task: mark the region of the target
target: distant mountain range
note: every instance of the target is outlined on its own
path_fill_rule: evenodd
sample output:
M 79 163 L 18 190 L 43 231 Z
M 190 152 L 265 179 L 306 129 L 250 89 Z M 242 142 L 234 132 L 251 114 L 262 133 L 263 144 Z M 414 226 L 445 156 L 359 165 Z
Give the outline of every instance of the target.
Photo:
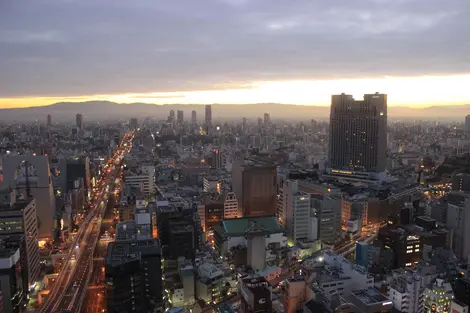
M 7 109 L 0 109 L 0 121 L 4 122 L 27 121 L 46 121 L 47 114 L 51 115 L 53 123 L 60 121 L 74 121 L 76 113 L 83 113 L 85 121 L 126 120 L 132 117 L 141 119 L 150 118 L 165 119 L 169 114 L 169 110 L 183 110 L 185 121 L 190 119 L 192 110 L 196 110 L 199 121 L 204 118 L 204 105 L 179 104 L 165 105 L 158 105 L 146 103 L 137 103 L 123 104 L 106 101 L 89 101 L 87 102 L 61 102 L 45 106 Z M 262 103 L 260 104 L 212 104 L 212 114 L 214 120 L 239 119 L 243 117 L 252 118 L 262 117 L 265 112 L 270 114 L 272 120 L 280 119 L 325 120 L 329 118 L 329 106 L 314 106 L 292 105 L 273 103 Z M 462 121 L 466 115 L 470 113 L 470 104 L 455 106 L 433 106 L 425 108 L 418 108 L 389 106 L 388 111 L 389 119 L 443 120 L 451 120 Z

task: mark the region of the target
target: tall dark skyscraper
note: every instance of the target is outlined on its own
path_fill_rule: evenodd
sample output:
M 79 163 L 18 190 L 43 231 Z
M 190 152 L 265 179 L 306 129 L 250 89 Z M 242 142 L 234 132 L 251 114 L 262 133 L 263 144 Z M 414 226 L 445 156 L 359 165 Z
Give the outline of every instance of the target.
M 205 108 L 205 123 L 207 126 L 211 126 L 212 124 L 212 109 L 211 105 L 206 105 Z
M 191 123 L 194 124 L 192 125 L 197 124 L 197 114 L 195 110 L 194 109 L 191 113 Z
M 79 130 L 82 130 L 83 124 L 83 114 L 78 113 L 77 115 L 76 113 L 76 125 Z
M 50 114 L 48 114 L 47 117 L 47 126 L 51 126 L 52 122 L 52 119 Z
M 174 122 L 175 120 L 175 112 L 174 110 L 170 110 L 168 119 L 170 123 L 171 122 Z
M 177 113 L 177 124 L 182 125 L 184 122 L 184 111 L 180 110 L 178 110 Z
M 387 135 L 386 133 L 387 125 L 387 95 L 376 93 L 364 95 L 364 100 L 356 100 L 350 95 L 343 94 L 332 96 L 330 119 L 329 150 L 329 165 L 332 169 L 343 170 L 358 172 L 371 172 L 380 173 L 385 171 Z

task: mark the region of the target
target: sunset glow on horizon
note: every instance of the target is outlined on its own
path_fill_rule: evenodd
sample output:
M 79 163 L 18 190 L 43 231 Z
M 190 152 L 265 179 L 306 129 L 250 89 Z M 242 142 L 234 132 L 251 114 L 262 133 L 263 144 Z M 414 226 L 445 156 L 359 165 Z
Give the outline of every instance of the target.
M 16 108 L 47 105 L 59 102 L 77 102 L 97 100 L 124 103 L 142 102 L 160 104 L 206 104 L 210 103 L 231 104 L 274 103 L 327 106 L 330 102 L 331 95 L 342 93 L 352 94 L 357 98 L 361 98 L 363 94 L 377 92 L 389 94 L 389 104 L 395 106 L 425 107 L 435 105 L 458 105 L 470 103 L 470 74 L 467 75 L 407 77 L 390 77 L 371 79 L 317 80 L 281 81 L 257 82 L 242 88 L 218 90 L 175 92 L 135 93 L 126 93 L 110 95 L 90 95 L 67 97 L 36 97 L 14 98 L 0 98 L 0 108 Z

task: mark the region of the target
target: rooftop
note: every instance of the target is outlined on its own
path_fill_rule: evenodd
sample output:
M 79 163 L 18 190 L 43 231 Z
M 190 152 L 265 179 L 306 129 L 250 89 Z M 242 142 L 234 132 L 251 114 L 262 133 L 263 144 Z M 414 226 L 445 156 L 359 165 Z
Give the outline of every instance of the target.
M 261 216 L 259 217 L 248 217 L 228 219 L 222 221 L 220 225 L 215 226 L 216 230 L 229 236 L 240 236 L 244 235 L 246 231 L 250 229 L 257 224 L 259 226 L 265 230 L 269 234 L 280 233 L 284 232 L 284 231 L 279 224 L 275 216 Z
M 389 302 L 388 298 L 381 294 L 379 290 L 375 288 L 370 288 L 368 289 L 362 290 L 352 291 L 352 296 L 358 298 L 361 302 L 366 304 L 367 305 L 377 304 L 380 303 Z

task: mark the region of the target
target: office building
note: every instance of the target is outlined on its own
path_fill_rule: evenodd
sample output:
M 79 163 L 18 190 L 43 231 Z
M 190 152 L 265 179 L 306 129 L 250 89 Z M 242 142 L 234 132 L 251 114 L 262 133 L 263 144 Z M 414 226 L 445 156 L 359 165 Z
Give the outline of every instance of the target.
M 318 222 L 311 208 L 310 194 L 298 191 L 298 182 L 295 180 L 288 180 L 284 182 L 279 195 L 279 203 L 282 199 L 282 205 L 280 208 L 280 212 L 278 217 L 282 222 L 286 231 L 290 245 L 294 245 L 299 240 L 306 240 L 313 241 L 317 239 L 318 227 Z
M 206 204 L 205 207 L 205 224 L 204 229 L 206 229 L 206 231 L 211 232 L 213 228 L 213 226 L 221 222 L 224 217 L 224 204 L 220 202 L 216 201 L 218 202 L 211 202 Z
M 140 190 L 141 193 L 146 196 L 150 196 L 154 192 L 155 174 L 155 166 L 147 164 L 143 164 L 135 167 L 126 167 L 123 172 L 124 178 L 124 188 L 127 188 Z
M 0 185 L 0 190 L 5 190 L 16 189 L 17 194 L 22 194 L 27 200 L 32 194 L 36 203 L 36 210 L 39 228 L 39 238 L 52 238 L 55 233 L 57 225 L 56 220 L 56 204 L 49 163 L 47 156 L 8 156 L 3 158 L 3 181 Z
M 105 269 L 107 292 L 107 312 L 111 313 L 134 312 L 163 312 L 162 295 L 161 247 L 158 239 L 152 239 L 148 240 L 126 241 L 118 241 L 109 243 L 107 250 Z
M 212 106 L 210 105 L 206 105 L 205 108 L 205 121 L 206 127 L 210 128 L 212 125 Z
M 19 313 L 23 312 L 25 302 L 27 293 L 27 287 L 25 289 L 25 284 L 27 285 L 27 280 L 22 269 L 23 265 L 21 261 L 20 249 L 4 249 L 0 251 L 0 289 L 3 299 L 3 305 L 1 310 L 6 313 Z
M 129 124 L 130 128 L 134 130 L 137 130 L 138 128 L 138 122 L 137 118 L 131 118 Z
M 342 94 L 332 96 L 330 119 L 329 148 L 329 166 L 334 174 L 346 177 L 358 173 L 364 172 L 381 173 L 385 171 L 387 136 L 387 95 L 378 93 L 364 95 L 364 100 L 359 101 L 354 99 L 351 95 Z
M 318 239 L 325 243 L 334 244 L 341 236 L 342 199 L 340 195 L 328 194 L 311 194 L 312 201 L 312 205 L 315 211 L 316 216 L 318 220 Z
M 191 115 L 191 124 L 193 125 L 197 124 L 197 112 L 194 110 L 192 110 Z
M 277 173 L 276 166 L 265 164 L 250 164 L 246 163 L 242 160 L 236 160 L 232 168 L 232 186 L 239 202 L 239 206 L 243 216 L 252 216 L 275 215 L 277 204 Z
M 238 201 L 235 193 L 227 190 L 222 194 L 222 198 L 224 209 L 224 219 L 237 218 L 239 215 L 238 205 Z
M 470 193 L 470 173 L 457 173 L 459 174 L 454 174 L 452 177 L 452 190 L 455 191 L 461 191 L 465 192 Z
M 393 305 L 392 301 L 388 298 L 381 294 L 379 290 L 375 288 L 369 288 L 365 290 L 358 290 L 352 291 L 349 297 L 351 304 L 357 309 L 353 312 L 362 313 L 374 313 L 378 312 L 383 313 L 391 313 L 393 309 Z
M 470 132 L 470 115 L 467 115 L 465 118 L 465 130 L 468 132 Z
M 72 190 L 77 189 L 76 183 L 77 179 L 83 181 L 83 187 L 85 191 L 85 196 L 88 197 L 88 193 L 91 189 L 90 161 L 88 157 L 78 156 L 68 158 L 59 160 L 60 173 L 60 177 L 62 181 L 62 192 L 67 193 Z
M 177 110 L 177 124 L 179 125 L 183 125 L 184 121 L 184 111 L 181 110 Z
M 168 118 L 168 120 L 170 123 L 174 123 L 175 121 L 175 112 L 174 110 L 170 110 Z
M 83 114 L 78 113 L 77 115 L 76 113 L 76 126 L 78 130 L 83 130 Z
M 269 284 L 264 278 L 260 277 L 256 277 L 252 278 L 246 278 L 242 280 L 241 287 L 241 311 L 239 312 L 245 313 L 268 312 L 272 312 L 272 300 L 271 289 Z
M 27 279 L 26 283 L 31 286 L 40 279 L 40 264 L 38 240 L 38 224 L 36 210 L 36 201 L 32 198 L 25 200 L 16 200 L 16 190 L 0 190 L 0 238 L 7 239 L 10 241 L 14 238 L 18 238 L 17 244 L 21 251 L 21 254 L 25 257 L 27 266 L 22 270 L 27 274 Z
M 361 266 L 366 269 L 368 269 L 369 265 L 369 256 L 371 247 L 370 243 L 364 242 L 357 242 L 356 245 L 356 254 L 355 263 L 360 266 Z
M 50 114 L 48 114 L 47 117 L 47 126 L 51 126 L 52 124 L 52 119 Z
M 215 148 L 211 153 L 210 162 L 211 168 L 214 169 L 221 169 L 222 167 L 222 153 L 219 148 Z
M 425 287 L 426 282 L 422 275 L 416 272 L 408 270 L 400 270 L 392 278 L 388 291 L 388 296 L 393 303 L 394 308 L 399 312 L 408 313 L 424 313 L 424 295 L 423 291 Z
M 270 125 L 271 122 L 270 115 L 269 113 L 264 113 L 264 125 Z
M 456 279 L 454 291 L 455 289 L 455 299 L 467 305 L 470 305 L 470 279 L 466 277 L 460 277 Z
M 452 300 L 451 303 L 449 312 L 454 313 L 469 313 L 469 306 L 466 304 L 457 300 Z
M 467 260 L 470 254 L 470 194 L 463 194 L 459 192 L 452 192 L 447 195 L 448 199 L 455 197 L 457 201 L 452 201 L 447 205 L 446 214 L 446 225 L 453 232 L 452 247 L 451 247 L 456 256 L 460 259 Z

